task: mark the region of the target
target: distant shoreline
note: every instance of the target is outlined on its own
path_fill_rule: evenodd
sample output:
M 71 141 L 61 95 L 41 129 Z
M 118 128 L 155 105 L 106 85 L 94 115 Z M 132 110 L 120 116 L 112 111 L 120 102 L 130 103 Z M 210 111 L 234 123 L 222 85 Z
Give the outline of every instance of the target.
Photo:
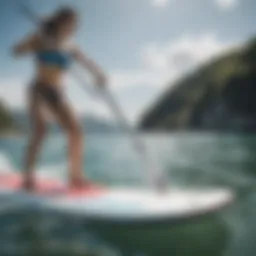
M 0 134 L 0 139 L 19 137 L 25 134 L 19 131 L 15 131 L 15 130 L 13 131 L 1 131 Z

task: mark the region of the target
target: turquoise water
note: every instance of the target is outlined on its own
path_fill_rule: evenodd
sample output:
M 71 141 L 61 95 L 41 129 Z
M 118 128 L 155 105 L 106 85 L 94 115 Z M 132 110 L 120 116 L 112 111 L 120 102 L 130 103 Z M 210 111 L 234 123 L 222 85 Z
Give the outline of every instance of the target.
M 159 166 L 166 172 L 171 186 L 188 188 L 186 187 L 227 186 L 233 188 L 238 194 L 237 202 L 230 208 L 213 216 L 182 225 L 150 229 L 136 228 L 116 228 L 93 227 L 86 225 L 82 220 L 53 216 L 43 213 L 39 216 L 25 211 L 5 211 L 4 207 L 0 205 L 0 255 L 117 255 L 171 255 L 250 256 L 256 255 L 256 245 L 255 241 L 256 233 L 256 177 L 255 172 L 256 168 L 256 137 L 250 136 L 199 134 L 175 134 L 171 136 L 165 135 L 144 135 L 145 140 L 152 154 L 158 161 Z M 119 135 L 94 135 L 87 135 L 85 140 L 86 150 L 84 165 L 85 172 L 92 180 L 113 186 L 119 185 L 140 186 L 143 182 L 146 171 L 134 152 L 128 140 Z M 48 137 L 38 163 L 38 170 L 53 176 L 63 176 L 67 175 L 66 142 L 62 135 Z M 0 140 L 0 169 L 10 168 L 21 169 L 26 142 L 25 138 L 8 138 Z

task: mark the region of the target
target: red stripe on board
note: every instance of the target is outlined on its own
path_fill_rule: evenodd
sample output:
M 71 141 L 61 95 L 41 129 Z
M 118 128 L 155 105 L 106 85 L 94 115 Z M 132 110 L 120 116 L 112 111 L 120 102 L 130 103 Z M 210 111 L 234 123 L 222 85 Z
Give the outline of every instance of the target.
M 51 179 L 41 178 L 37 178 L 35 182 L 36 182 L 36 189 L 34 193 L 43 196 L 62 196 L 70 198 L 93 197 L 97 197 L 106 193 L 106 189 L 101 186 L 90 184 L 86 185 L 86 187 L 77 189 L 73 188 L 69 188 L 59 181 Z M 2 173 L 0 176 L 0 188 L 4 188 L 16 190 L 22 190 L 23 182 L 22 176 L 20 174 L 12 173 Z

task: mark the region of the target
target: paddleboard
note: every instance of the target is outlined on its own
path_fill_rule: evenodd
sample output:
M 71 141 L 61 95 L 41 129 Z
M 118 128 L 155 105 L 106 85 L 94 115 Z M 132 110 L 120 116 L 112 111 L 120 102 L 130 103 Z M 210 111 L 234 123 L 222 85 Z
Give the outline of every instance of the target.
M 0 175 L 0 202 L 5 199 L 14 204 L 21 205 L 32 208 L 52 211 L 58 213 L 82 217 L 89 223 L 95 224 L 120 225 L 153 225 L 181 223 L 185 221 L 217 213 L 225 207 L 231 204 L 235 198 L 234 193 L 229 189 L 218 188 L 210 189 L 197 189 L 185 190 L 171 189 L 167 191 L 158 192 L 147 189 L 108 188 L 96 185 L 91 185 L 82 189 L 70 189 L 63 181 L 51 178 L 39 177 L 36 178 L 36 189 L 32 193 L 27 192 L 22 189 L 22 178 L 20 174 L 13 172 L 2 172 Z

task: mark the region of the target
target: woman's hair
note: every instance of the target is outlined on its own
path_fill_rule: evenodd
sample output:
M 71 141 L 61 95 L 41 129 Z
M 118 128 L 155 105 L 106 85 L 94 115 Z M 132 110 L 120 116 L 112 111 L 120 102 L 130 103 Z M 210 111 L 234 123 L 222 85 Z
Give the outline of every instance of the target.
M 49 18 L 44 21 L 42 25 L 42 29 L 45 34 L 49 36 L 55 36 L 60 26 L 64 23 L 76 18 L 77 16 L 77 14 L 75 10 L 69 7 L 62 7 L 53 15 Z

